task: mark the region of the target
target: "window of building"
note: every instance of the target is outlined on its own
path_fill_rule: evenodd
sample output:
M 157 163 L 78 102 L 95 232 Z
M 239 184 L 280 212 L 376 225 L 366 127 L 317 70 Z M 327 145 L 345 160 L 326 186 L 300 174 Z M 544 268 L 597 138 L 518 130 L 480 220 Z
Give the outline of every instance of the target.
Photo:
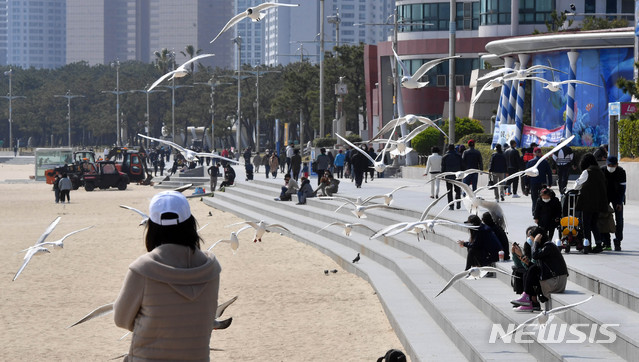
M 511 0 L 481 0 L 480 5 L 480 21 L 481 25 L 509 24 L 510 24 L 510 18 L 511 14 L 510 7 Z
M 400 27 L 400 32 L 425 31 L 444 31 L 449 30 L 450 14 L 450 2 L 442 2 L 440 3 L 414 4 L 399 6 L 398 11 L 399 18 L 404 25 Z M 479 2 L 458 2 L 456 5 L 456 26 L 457 30 L 466 30 L 477 29 L 479 25 Z
M 584 3 L 584 13 L 595 13 L 596 11 L 596 0 L 585 0 Z
M 554 8 L 552 0 L 526 0 L 521 2 L 520 1 L 519 12 L 519 22 L 522 24 L 544 24 L 548 21 L 550 21 L 550 16 Z

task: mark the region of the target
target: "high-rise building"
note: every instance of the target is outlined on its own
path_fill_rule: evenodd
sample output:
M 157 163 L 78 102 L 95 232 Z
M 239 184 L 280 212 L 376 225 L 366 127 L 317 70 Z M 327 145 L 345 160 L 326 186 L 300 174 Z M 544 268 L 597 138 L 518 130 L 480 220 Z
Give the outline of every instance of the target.
M 54 68 L 64 65 L 66 61 L 66 0 L 34 1 L 23 1 L 13 0 L 4 2 L 0 6 L 0 55 L 6 64 L 18 66 L 25 68 L 33 67 L 38 68 Z M 3 33 L 6 38 L 6 46 L 3 50 L 2 37 Z M 6 48 L 6 57 L 2 57 L 2 52 Z
M 6 65 L 7 58 L 7 49 L 8 45 L 7 42 L 8 38 L 7 33 L 8 33 L 7 12 L 7 0 L 0 0 L 0 65 Z

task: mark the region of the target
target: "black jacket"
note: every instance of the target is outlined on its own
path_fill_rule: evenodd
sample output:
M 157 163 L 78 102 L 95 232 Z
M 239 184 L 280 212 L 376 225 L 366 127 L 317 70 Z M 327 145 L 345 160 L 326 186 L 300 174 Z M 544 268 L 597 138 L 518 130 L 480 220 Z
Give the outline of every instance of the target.
M 476 231 L 471 231 L 471 235 L 475 234 L 471 241 L 462 244 L 469 249 L 474 249 L 474 252 L 478 253 L 478 259 L 482 266 L 486 266 L 499 260 L 498 254 L 502 247 L 500 242 L 495 234 L 490 227 L 482 223 Z
M 454 151 L 448 151 L 442 158 L 442 172 L 453 172 L 462 171 L 463 169 L 462 157 L 458 153 Z
M 564 259 L 560 251 L 552 241 L 548 241 L 542 245 L 537 245 L 533 249 L 532 258 L 534 259 L 541 269 L 540 280 L 546 280 L 561 275 L 568 275 L 567 267 Z
M 465 169 L 474 169 L 483 170 L 483 163 L 482 156 L 480 152 L 474 148 L 470 148 L 465 150 L 462 156 L 463 162 Z
M 562 211 L 561 204 L 558 198 L 553 196 L 549 202 L 543 202 L 540 196 L 537 202 L 534 212 L 534 219 L 538 219 L 538 225 L 548 231 L 557 227 L 558 227 L 561 216 Z

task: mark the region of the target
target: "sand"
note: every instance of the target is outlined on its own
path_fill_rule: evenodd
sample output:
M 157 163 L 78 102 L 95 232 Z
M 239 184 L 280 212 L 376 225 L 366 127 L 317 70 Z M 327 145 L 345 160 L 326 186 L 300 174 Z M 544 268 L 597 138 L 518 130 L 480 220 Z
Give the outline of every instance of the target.
M 67 327 L 98 306 L 115 301 L 129 264 L 145 251 L 143 243 L 143 227 L 138 226 L 140 216 L 117 205 L 124 204 L 146 211 L 151 197 L 159 189 L 131 184 L 124 192 L 115 189 L 87 192 L 83 189 L 71 191 L 71 204 L 55 204 L 51 185 L 26 181 L 33 172 L 33 165 L 9 165 L 0 163 L 1 224 L 0 323 L 1 359 L 8 361 L 72 360 L 76 361 L 109 360 L 127 352 L 131 337 L 118 340 L 126 331 L 115 326 L 110 314 L 72 328 Z M 331 259 L 312 247 L 275 233 L 266 234 L 262 243 L 252 243 L 252 232 L 240 234 L 240 248 L 234 256 L 227 243 L 218 244 L 214 250 L 222 266 L 220 302 L 237 295 L 238 299 L 223 315 L 233 317 L 233 324 L 226 330 L 214 331 L 211 340 L 211 360 L 232 361 L 373 361 L 391 348 L 403 349 L 390 324 L 372 287 L 364 280 L 343 270 Z M 200 225 L 209 224 L 201 233 L 207 247 L 217 240 L 227 237 L 232 229 L 224 226 L 241 220 L 231 214 L 215 210 L 194 198 L 191 202 L 192 212 Z M 62 219 L 47 241 L 57 240 L 70 231 L 93 225 L 92 229 L 74 235 L 65 240 L 63 249 L 57 249 L 48 254 L 35 256 L 16 281 L 12 279 L 22 263 L 23 254 L 17 252 L 32 245 L 58 215 Z M 339 271 L 325 276 L 324 269 Z

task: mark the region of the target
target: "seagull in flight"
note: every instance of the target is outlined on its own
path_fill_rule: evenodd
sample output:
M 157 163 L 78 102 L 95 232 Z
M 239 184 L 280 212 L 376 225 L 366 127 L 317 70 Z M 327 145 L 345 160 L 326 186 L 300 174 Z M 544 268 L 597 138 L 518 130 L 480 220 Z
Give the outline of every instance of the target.
M 400 126 L 404 124 L 411 125 L 420 122 L 429 126 L 427 127 L 434 127 L 438 129 L 445 137 L 448 137 L 446 133 L 442 129 L 438 127 L 436 123 L 439 119 L 434 120 L 434 121 L 427 117 L 419 116 L 413 114 L 409 114 L 404 116 L 391 120 L 383 126 L 373 138 L 374 140 L 379 138 L 396 127 Z
M 15 281 L 20 274 L 24 269 L 34 255 L 38 255 L 44 253 L 51 253 L 48 249 L 42 246 L 37 246 L 43 243 L 50 234 L 55 228 L 59 222 L 61 218 L 59 215 L 54 221 L 49 224 L 49 225 L 41 235 L 33 246 L 29 248 L 24 250 L 26 252 L 23 263 L 16 274 L 12 280 Z
M 282 6 L 293 7 L 299 6 L 299 4 L 289 4 L 268 2 L 257 5 L 258 6 L 250 7 L 243 12 L 238 14 L 231 18 L 223 28 L 218 34 L 210 43 L 212 43 L 223 33 L 245 18 L 250 18 L 252 22 L 258 22 L 268 14 L 262 11 L 270 8 Z
M 362 201 L 359 197 L 355 202 L 349 199 L 341 197 L 337 197 L 333 196 L 334 197 L 320 197 L 321 200 L 341 200 L 346 203 L 336 208 L 335 212 L 339 211 L 342 207 L 349 204 L 355 208 L 351 211 L 356 217 L 361 218 L 367 218 L 365 211 L 370 209 L 379 208 L 383 208 L 395 210 L 396 209 L 385 204 L 372 204 L 368 205 L 364 204 L 369 201 Z
M 384 200 L 384 204 L 388 206 L 392 203 L 393 199 L 393 194 L 397 191 L 404 188 L 411 187 L 410 185 L 402 185 L 404 186 L 400 186 L 385 194 L 377 195 L 370 196 L 363 200 L 362 203 L 365 204 L 374 199 L 381 198 L 385 199 Z
M 403 156 L 412 151 L 412 148 L 408 147 L 408 142 L 409 142 L 420 133 L 425 130 L 431 125 L 427 124 L 422 124 L 411 131 L 408 135 L 401 137 L 396 140 L 388 139 L 374 139 L 373 142 L 390 143 L 394 148 L 390 150 L 391 155 L 395 156 L 399 155 Z
M 229 238 L 230 239 L 221 239 L 217 241 L 211 246 L 206 250 L 211 251 L 218 243 L 222 242 L 226 242 L 230 244 L 233 253 L 234 255 L 239 247 L 239 241 L 238 237 L 239 233 L 251 227 L 247 225 L 241 228 L 237 231 L 231 232 Z
M 501 184 L 506 182 L 516 177 L 520 177 L 524 175 L 531 177 L 538 177 L 539 173 L 538 167 L 542 161 L 551 156 L 551 155 L 570 143 L 575 136 L 573 134 L 572 136 L 563 141 L 541 157 L 537 161 L 534 165 L 522 171 L 515 172 L 509 176 L 489 187 L 489 189 L 495 188 Z
M 147 224 L 149 219 L 149 216 L 145 213 L 133 207 L 125 205 L 119 205 L 119 207 L 133 211 L 138 214 L 142 217 L 142 219 L 139 224 L 139 226 L 142 226 Z
M 429 61 L 420 66 L 416 72 L 412 76 L 410 73 L 394 49 L 393 48 L 393 53 L 396 59 L 402 70 L 402 76 L 400 82 L 403 88 L 414 89 L 421 88 L 429 84 L 429 81 L 423 82 L 419 82 L 419 79 L 430 70 L 439 64 L 450 59 L 462 57 L 459 55 L 446 57 Z
M 66 238 L 74 234 L 91 228 L 95 226 L 92 226 L 94 225 L 87 227 L 74 231 L 71 232 L 65 235 L 60 239 L 55 241 L 47 242 L 42 242 L 31 247 L 31 248 L 36 247 L 43 247 L 48 245 L 52 245 L 55 248 L 62 248 L 64 247 L 64 243 L 63 243 Z M 30 248 L 20 251 L 23 252 L 28 251 Z
M 510 335 L 514 333 L 525 326 L 530 323 L 536 322 L 538 326 L 543 328 L 549 323 L 550 323 L 554 316 L 554 314 L 557 314 L 565 312 L 569 309 L 573 308 L 579 305 L 587 302 L 592 299 L 594 295 L 591 295 L 590 297 L 582 301 L 572 304 L 563 306 L 540 312 L 539 314 L 527 320 L 520 324 L 510 332 L 502 336 L 501 339 Z
M 388 142 L 384 148 L 382 152 L 378 157 L 381 161 L 377 161 L 374 159 L 366 152 L 359 147 L 356 146 L 352 143 L 343 137 L 336 133 L 336 136 L 343 140 L 343 141 L 366 157 L 374 165 L 369 167 L 376 169 L 374 170 L 379 173 L 383 173 L 387 165 L 383 162 L 385 154 L 389 146 Z
M 482 170 L 474 169 L 467 169 L 467 170 L 451 172 L 443 172 L 436 175 L 435 178 L 443 179 L 447 176 L 449 176 L 454 175 L 456 180 L 462 180 L 466 177 L 472 174 L 478 173 L 481 174 L 487 174 L 489 175 L 490 173 Z M 427 184 L 433 180 L 430 180 L 425 183 Z
M 563 89 L 562 85 L 571 83 L 578 84 L 588 85 L 603 88 L 599 85 L 579 80 L 574 80 L 554 81 L 550 81 L 540 77 L 531 77 L 527 79 L 535 80 L 545 84 L 544 85 L 543 88 L 548 90 L 552 92 L 557 92 Z
M 159 78 L 151 85 L 147 91 L 148 92 L 155 88 L 159 84 L 166 79 L 169 78 L 169 80 L 176 78 L 180 78 L 185 76 L 189 74 L 188 68 L 187 68 L 190 64 L 203 58 L 214 56 L 214 54 L 202 54 L 188 60 L 176 69 L 169 72 L 163 75 Z
M 462 182 L 448 179 L 444 179 L 444 181 L 449 182 L 461 188 L 466 194 L 463 198 L 464 204 L 470 213 L 478 214 L 479 208 L 486 209 L 491 215 L 496 224 L 498 224 L 506 233 L 508 231 L 503 210 L 499 204 L 494 201 L 484 200 L 483 198 L 476 196 L 476 193 L 485 188 L 484 187 L 476 189 L 478 190 L 474 192 L 470 186 Z M 446 206 L 449 206 L 461 200 L 454 200 Z
M 524 69 L 517 69 L 504 67 L 490 72 L 479 78 L 476 80 L 481 81 L 498 76 L 502 76 L 506 80 L 510 80 L 530 77 L 540 73 L 546 70 L 560 72 L 565 74 L 565 72 L 548 66 L 542 65 L 535 65 Z
M 497 77 L 490 80 L 486 82 L 472 100 L 470 105 L 474 105 L 479 99 L 481 95 L 484 91 L 491 90 L 498 88 L 504 85 L 506 81 L 503 76 L 501 77 Z
M 332 222 L 321 229 L 317 231 L 317 233 L 321 232 L 329 227 L 337 225 L 343 227 L 344 229 L 344 234 L 349 237 L 354 227 L 363 227 L 371 231 L 375 231 L 366 225 L 361 223 L 350 223 L 336 222 Z
M 279 228 L 290 233 L 290 230 L 282 225 L 278 224 L 268 224 L 263 220 L 258 221 L 244 221 L 228 225 L 227 226 L 231 226 L 245 224 L 255 229 L 254 242 L 261 241 L 262 236 L 267 232 L 272 232 L 269 229 Z
M 439 296 L 445 291 L 451 287 L 454 283 L 463 278 L 476 280 L 484 277 L 490 272 L 499 272 L 510 276 L 511 274 L 504 271 L 498 268 L 485 266 L 483 267 L 472 267 L 469 269 L 459 273 L 455 274 L 448 282 L 444 287 L 435 297 Z
M 180 152 L 184 157 L 186 161 L 190 162 L 194 162 L 198 161 L 198 157 L 209 157 L 216 158 L 230 162 L 234 163 L 239 164 L 239 161 L 228 158 L 223 157 L 214 153 L 196 152 L 185 148 L 173 142 L 156 138 L 150 137 L 140 134 L 137 135 L 141 137 L 168 145 L 174 148 Z
M 374 239 L 382 235 L 386 237 L 388 236 L 387 234 L 394 230 L 405 227 L 412 222 L 401 222 L 386 227 L 378 231 L 369 238 Z M 423 212 L 420 217 L 418 221 L 424 221 L 428 215 L 430 211 L 440 200 L 444 198 L 448 194 L 444 194 L 438 198 L 429 204 L 429 205 Z M 443 210 L 433 218 L 436 220 L 443 211 Z M 419 233 L 418 235 L 418 241 L 419 239 Z M 424 230 L 419 230 L 422 231 Z

